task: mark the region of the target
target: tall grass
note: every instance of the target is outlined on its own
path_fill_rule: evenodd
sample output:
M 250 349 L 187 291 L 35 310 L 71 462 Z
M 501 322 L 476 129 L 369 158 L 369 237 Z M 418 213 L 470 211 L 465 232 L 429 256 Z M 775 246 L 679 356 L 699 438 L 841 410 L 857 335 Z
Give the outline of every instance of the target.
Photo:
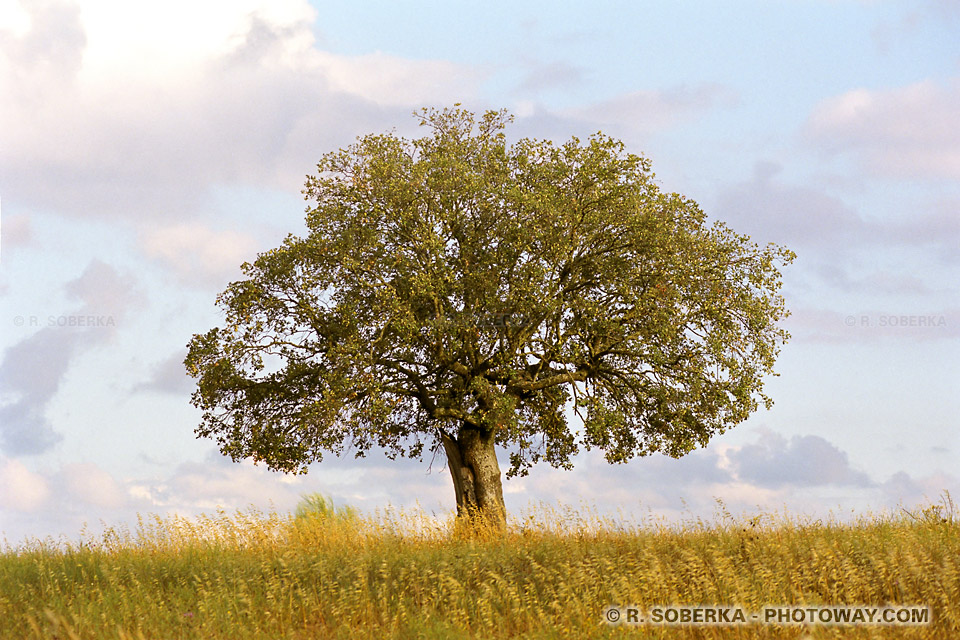
M 511 522 L 507 535 L 460 530 L 451 519 L 438 521 L 417 513 L 392 512 L 365 519 L 354 511 L 342 517 L 298 517 L 253 511 L 188 518 L 142 519 L 133 531 L 108 529 L 100 538 L 72 545 L 31 542 L 0 554 L 0 638 L 56 639 L 317 638 L 795 638 L 960 638 L 960 526 L 953 515 L 929 506 L 925 511 L 863 518 L 851 523 L 762 516 L 747 521 L 726 517 L 715 523 L 626 524 L 587 514 L 541 509 Z M 608 627 L 601 614 L 609 604 L 664 605 L 736 605 L 755 611 L 766 605 L 928 605 L 934 622 L 919 627 L 750 625 L 746 626 Z

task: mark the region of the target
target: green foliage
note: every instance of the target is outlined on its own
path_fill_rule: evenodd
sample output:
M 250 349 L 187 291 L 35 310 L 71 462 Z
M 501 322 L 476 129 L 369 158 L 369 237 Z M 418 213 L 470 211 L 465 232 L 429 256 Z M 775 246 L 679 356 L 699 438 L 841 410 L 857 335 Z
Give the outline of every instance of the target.
M 312 493 L 301 496 L 301 500 L 295 508 L 294 514 L 296 521 L 313 520 L 356 520 L 359 516 L 359 512 L 353 507 L 349 505 L 343 505 L 335 508 L 332 499 L 320 493 Z
M 491 111 L 481 116 L 457 108 L 416 114 L 427 134 L 412 140 L 392 134 L 364 136 L 350 147 L 325 155 L 305 184 L 307 236 L 293 237 L 242 266 L 246 279 L 231 283 L 218 299 L 226 324 L 192 338 L 184 365 L 198 380 L 192 402 L 204 412 L 198 436 L 216 438 L 224 454 L 263 461 L 276 470 L 302 471 L 326 451 L 362 455 L 372 447 L 414 458 L 464 429 L 480 431 L 511 452 L 509 474 L 523 474 L 538 461 L 565 468 L 581 448 L 600 448 L 612 463 L 658 452 L 679 457 L 743 420 L 769 398 L 761 391 L 787 333 L 777 323 L 786 316 L 778 267 L 794 258 L 789 250 L 773 245 L 761 247 L 720 223 L 708 224 L 704 212 L 689 198 L 660 190 L 647 159 L 625 151 L 622 142 L 600 134 L 559 144 L 530 138 L 507 144 L 508 113 Z M 579 437 L 569 426 L 564 409 L 572 400 L 586 427 Z
M 541 509 L 510 525 L 507 536 L 463 536 L 452 519 L 437 521 L 420 514 L 392 514 L 368 521 L 334 520 L 250 513 L 186 520 L 178 517 L 141 524 L 136 533 L 108 531 L 101 539 L 70 547 L 36 543 L 0 553 L 0 637 L 27 640 L 132 640 L 142 638 L 218 639 L 397 638 L 674 638 L 960 638 L 960 532 L 956 520 L 932 524 L 909 517 L 866 517 L 848 524 L 761 515 L 750 520 L 727 517 L 712 525 L 699 521 L 681 525 L 631 524 L 565 511 Z M 610 605 L 738 605 L 753 611 L 768 605 L 929 605 L 933 623 L 919 627 L 751 625 L 739 628 L 705 625 L 672 627 L 612 628 L 602 624 L 604 608 Z

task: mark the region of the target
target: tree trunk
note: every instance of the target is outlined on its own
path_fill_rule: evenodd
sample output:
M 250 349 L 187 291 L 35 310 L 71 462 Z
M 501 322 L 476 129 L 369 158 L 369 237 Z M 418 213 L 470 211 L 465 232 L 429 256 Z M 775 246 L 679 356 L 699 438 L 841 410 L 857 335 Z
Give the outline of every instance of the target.
M 469 519 L 479 518 L 498 529 L 504 529 L 506 524 L 500 468 L 497 460 L 492 433 L 485 434 L 475 429 L 462 427 L 456 438 L 443 434 L 442 439 L 454 485 L 456 497 L 458 518 Z

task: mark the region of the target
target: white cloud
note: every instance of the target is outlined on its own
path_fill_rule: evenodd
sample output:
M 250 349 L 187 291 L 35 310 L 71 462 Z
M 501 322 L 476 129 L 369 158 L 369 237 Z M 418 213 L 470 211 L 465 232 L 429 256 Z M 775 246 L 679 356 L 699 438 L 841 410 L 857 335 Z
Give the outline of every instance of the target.
M 317 12 L 304 0 L 172 0 L 162 3 L 136 3 L 119 0 L 83 0 L 82 21 L 89 43 L 84 56 L 83 78 L 94 84 L 112 85 L 120 77 L 156 85 L 183 81 L 184 74 L 195 77 L 199 70 L 196 63 L 226 55 L 246 43 L 248 34 L 256 35 L 256 24 L 268 25 L 284 36 L 273 43 L 281 47 L 279 59 L 285 61 L 309 49 L 314 43 L 311 27 Z
M 114 509 L 124 506 L 127 501 L 127 495 L 111 475 L 94 465 L 89 463 L 73 464 L 63 466 L 62 473 L 67 493 L 73 499 L 97 508 Z
M 199 223 L 184 223 L 145 231 L 142 240 L 143 249 L 147 256 L 160 261 L 177 273 L 183 283 L 192 284 L 212 283 L 221 286 L 223 282 L 239 275 L 239 266 L 246 261 L 253 261 L 258 243 L 252 234 L 230 231 L 217 231 Z
M 551 140 L 561 143 L 575 136 L 583 141 L 599 131 L 623 141 L 629 150 L 640 150 L 641 155 L 656 153 L 656 147 L 650 148 L 661 135 L 669 135 L 739 101 L 739 96 L 733 88 L 719 84 L 706 83 L 691 85 L 680 85 L 663 89 L 648 89 L 629 92 L 580 106 L 556 109 L 528 95 L 517 95 L 511 111 L 518 118 L 509 133 L 514 139 L 524 137 Z M 559 68 L 558 74 L 569 74 L 571 83 L 576 81 L 575 70 Z M 664 158 L 654 154 L 653 159 Z
M 716 442 L 681 459 L 653 456 L 622 465 L 608 465 L 597 452 L 581 455 L 573 472 L 538 465 L 529 476 L 504 482 L 506 504 L 512 517 L 539 510 L 554 506 L 638 520 L 649 517 L 670 522 L 723 516 L 721 508 L 736 516 L 786 509 L 793 514 L 827 515 L 828 509 L 890 509 L 935 501 L 944 490 L 960 494 L 960 479 L 940 470 L 921 477 L 900 472 L 879 483 L 852 467 L 845 452 L 816 435 L 788 439 L 761 429 L 753 442 L 738 447 Z M 282 475 L 247 461 L 237 464 L 213 451 L 204 460 L 186 462 L 155 476 L 121 479 L 92 464 L 74 464 L 36 473 L 17 460 L 0 458 L 0 522 L 8 540 L 19 541 L 26 536 L 65 535 L 74 541 L 83 524 L 103 521 L 109 527 L 135 522 L 137 514 L 178 515 L 190 517 L 220 509 L 291 512 L 303 494 L 319 491 L 333 497 L 335 504 L 351 504 L 370 514 L 391 508 L 417 509 L 445 517 L 454 509 L 452 485 L 442 459 L 434 460 L 431 473 L 427 474 L 428 461 L 390 460 L 376 454 L 359 461 L 333 458 L 312 466 L 309 475 Z
M 50 491 L 47 480 L 41 475 L 30 471 L 19 460 L 0 458 L 0 509 L 27 512 L 35 512 L 43 508 L 50 496 Z
M 224 460 L 212 465 L 210 461 L 199 463 L 186 463 L 179 466 L 176 475 L 168 480 L 170 500 L 175 501 L 175 506 L 196 509 L 214 509 L 220 507 L 230 509 L 244 509 L 251 506 L 265 508 L 279 500 L 285 507 L 297 501 L 297 491 L 289 485 L 278 481 L 282 475 L 270 471 L 262 465 L 256 466 L 251 462 L 232 463 Z
M 449 104 L 469 101 L 475 98 L 475 91 L 484 74 L 478 70 L 466 69 L 454 63 L 440 60 L 409 60 L 395 57 L 380 52 L 354 57 L 341 56 L 318 51 L 313 54 L 313 61 L 322 71 L 332 89 L 374 102 L 381 105 L 396 106 Z
M 23 4 L 32 17 L 28 31 L 0 29 L 0 84 L 5 90 L 0 105 L 0 167 L 11 186 L 4 195 L 14 201 L 85 216 L 109 214 L 137 221 L 158 216 L 181 218 L 199 213 L 212 186 L 239 184 L 297 190 L 322 153 L 350 143 L 358 135 L 386 128 L 384 122 L 415 127 L 409 112 L 423 104 L 469 99 L 483 74 L 475 69 L 442 61 L 407 60 L 381 53 L 352 57 L 318 50 L 313 34 L 315 12 L 305 0 L 209 0 L 148 5 L 110 0 L 89 0 L 80 7 L 62 0 Z
M 960 129 L 955 125 L 960 119 L 960 81 L 955 79 L 941 84 L 930 80 L 899 88 L 884 90 L 856 89 L 823 101 L 815 108 L 806 125 L 806 135 L 818 146 L 829 154 L 852 155 L 870 171 L 880 176 L 957 179 L 960 175 Z
M 692 119 L 719 105 L 731 105 L 739 99 L 732 90 L 724 86 L 715 84 L 703 84 L 691 87 L 679 86 L 666 90 L 645 90 L 628 93 L 586 107 L 569 111 L 568 116 L 589 120 L 605 126 L 614 126 L 633 133 L 657 133 L 682 121 Z
M 13 37 L 17 37 L 21 36 L 29 30 L 31 22 L 30 14 L 24 8 L 20 2 L 16 0 L 0 0 L 0 24 L 4 27 L 3 31 Z
M 9 248 L 23 246 L 30 244 L 32 237 L 31 221 L 28 215 L 5 215 L 2 220 L 2 235 L 0 239 L 3 243 L 3 248 Z
M 100 522 L 110 527 L 129 525 L 139 516 L 176 514 L 190 517 L 220 509 L 245 511 L 253 506 L 266 512 L 272 507 L 282 512 L 293 508 L 303 493 L 310 491 L 311 483 L 301 476 L 285 481 L 283 476 L 248 463 L 234 464 L 214 453 L 202 462 L 183 463 L 162 476 L 142 478 L 118 478 L 95 464 L 67 464 L 58 469 L 33 472 L 17 459 L 0 458 L 0 538 L 16 543 L 28 537 L 64 536 L 75 541 L 82 528 L 88 530 Z

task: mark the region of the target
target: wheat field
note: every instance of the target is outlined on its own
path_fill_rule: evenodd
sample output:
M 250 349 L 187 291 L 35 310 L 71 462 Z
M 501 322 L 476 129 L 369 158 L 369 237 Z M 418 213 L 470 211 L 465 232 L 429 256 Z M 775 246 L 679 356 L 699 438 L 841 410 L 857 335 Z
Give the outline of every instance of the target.
M 392 512 L 365 518 L 350 510 L 284 515 L 256 510 L 191 518 L 142 518 L 133 531 L 107 528 L 102 536 L 74 544 L 34 541 L 6 547 L 0 557 L 0 639 L 75 639 L 420 638 L 804 638 L 960 638 L 960 526 L 949 502 L 903 513 L 864 517 L 847 523 L 767 515 L 737 519 L 728 515 L 713 522 L 627 524 L 586 513 L 542 507 L 511 521 L 507 534 L 466 530 L 450 518 L 438 521 L 421 513 Z M 906 626 L 761 624 L 719 625 L 606 625 L 603 615 L 608 605 L 737 606 L 753 612 L 772 605 L 927 606 L 932 617 L 928 624 Z

